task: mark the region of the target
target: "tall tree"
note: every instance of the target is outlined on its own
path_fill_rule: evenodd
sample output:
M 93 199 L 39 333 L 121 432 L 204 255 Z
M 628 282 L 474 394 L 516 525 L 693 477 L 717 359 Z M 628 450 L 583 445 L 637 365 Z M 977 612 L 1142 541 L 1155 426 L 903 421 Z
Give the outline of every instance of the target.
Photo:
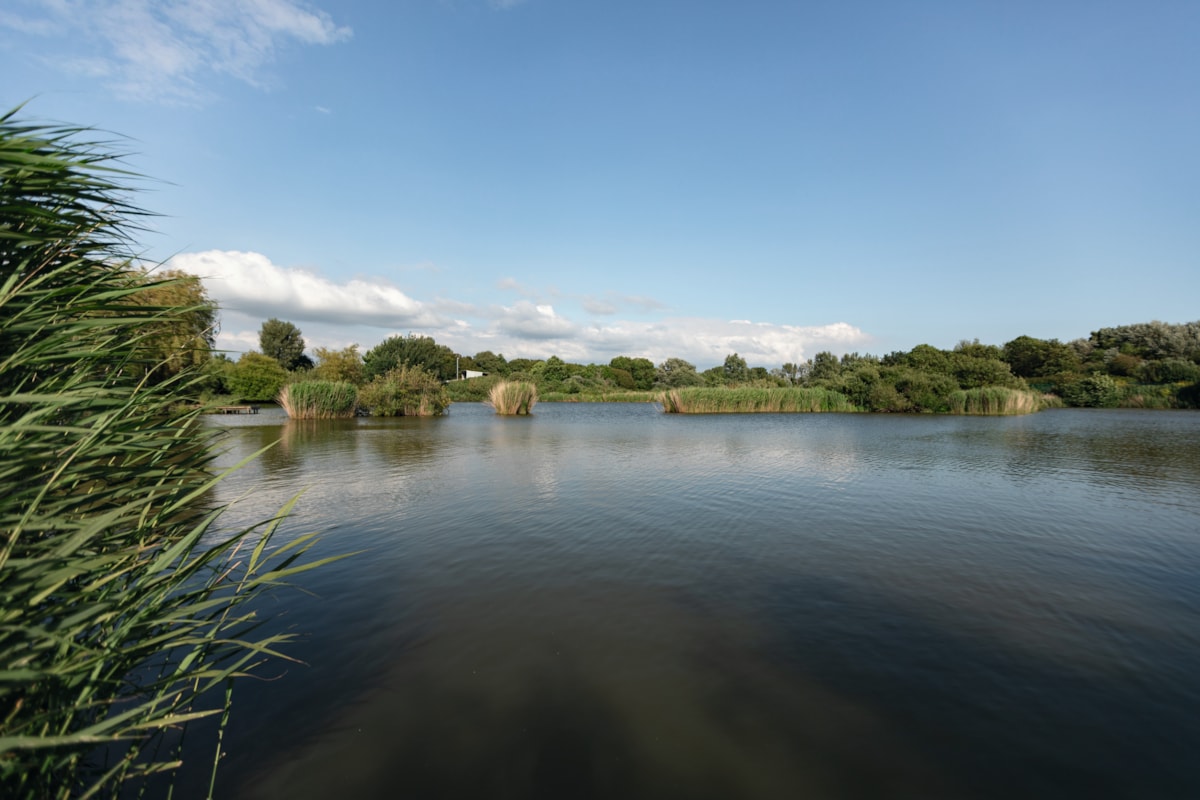
M 291 322 L 270 318 L 262 324 L 259 336 L 262 354 L 275 359 L 286 370 L 292 370 L 312 367 L 312 361 L 304 354 L 305 344 L 301 331 Z

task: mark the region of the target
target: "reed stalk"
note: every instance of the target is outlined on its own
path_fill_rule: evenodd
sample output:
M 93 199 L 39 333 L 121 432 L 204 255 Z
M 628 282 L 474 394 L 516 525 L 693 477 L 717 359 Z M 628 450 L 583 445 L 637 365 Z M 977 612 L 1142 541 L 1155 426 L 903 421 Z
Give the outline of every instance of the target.
M 352 383 L 328 381 L 305 381 L 286 385 L 276 400 L 291 419 L 329 419 L 352 418 L 356 415 L 358 390 Z
M 696 414 L 721 413 L 789 413 L 852 412 L 860 410 L 842 393 L 820 388 L 794 387 L 746 387 L 726 388 L 688 387 L 670 390 L 662 394 L 660 399 L 665 413 Z
M 87 141 L 85 129 L 23 125 L 10 112 L 0 116 L 0 489 L 0 796 L 9 800 L 117 796 L 130 782 L 175 769 L 186 754 L 174 743 L 161 751 L 149 746 L 191 722 L 228 709 L 221 688 L 279 653 L 290 635 L 265 635 L 251 605 L 263 592 L 322 562 L 298 563 L 315 539 L 305 535 L 282 544 L 273 539 L 286 509 L 263 526 L 227 534 L 211 546 L 221 511 L 209 508 L 205 496 L 220 476 L 210 475 L 211 456 L 197 410 L 179 400 L 198 394 L 199 369 L 188 367 L 158 383 L 162 327 L 183 324 L 190 309 L 155 307 L 139 295 L 149 287 L 132 256 L 132 233 L 142 212 L 129 204 L 123 182 L 131 179 L 107 144 Z
M 1003 387 L 984 387 L 953 392 L 948 396 L 949 413 L 959 415 L 982 415 L 993 416 L 1030 414 L 1046 408 L 1047 403 L 1041 394 L 1033 391 Z
M 489 393 L 487 404 L 493 407 L 498 415 L 529 415 L 538 400 L 537 387 L 533 383 L 521 381 L 503 381 L 494 385 Z

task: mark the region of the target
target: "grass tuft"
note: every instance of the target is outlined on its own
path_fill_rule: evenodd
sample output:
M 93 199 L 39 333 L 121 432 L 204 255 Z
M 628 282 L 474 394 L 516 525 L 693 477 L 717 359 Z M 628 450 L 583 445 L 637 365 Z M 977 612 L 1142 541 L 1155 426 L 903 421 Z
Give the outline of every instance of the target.
M 509 416 L 514 415 L 529 415 L 538 400 L 538 393 L 536 387 L 533 383 L 521 381 L 502 381 L 494 385 L 489 392 L 487 403 L 495 409 L 497 414 Z
M 285 386 L 276 400 L 291 419 L 328 419 L 351 418 L 356 415 L 358 390 L 352 383 L 328 381 L 302 381 Z

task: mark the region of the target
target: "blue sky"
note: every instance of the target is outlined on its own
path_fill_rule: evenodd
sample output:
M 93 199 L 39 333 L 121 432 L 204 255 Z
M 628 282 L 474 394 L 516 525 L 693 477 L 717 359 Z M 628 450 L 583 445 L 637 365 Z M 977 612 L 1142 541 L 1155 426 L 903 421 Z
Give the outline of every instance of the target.
M 927 343 L 946 348 L 965 338 L 999 345 L 1022 334 L 1070 341 L 1103 326 L 1149 321 L 1186 322 L 1200 317 L 1200 2 L 945 1 L 801 2 L 670 0 L 6 0 L 0 8 L 0 105 L 28 102 L 24 117 L 91 125 L 129 137 L 130 166 L 151 178 L 139 202 L 162 215 L 142 241 L 148 258 L 200 274 L 222 309 L 221 345 L 237 352 L 256 346 L 260 322 L 271 316 L 296 322 L 311 346 L 375 345 L 393 333 L 425 333 L 466 355 L 488 349 L 509 356 L 606 362 L 615 355 L 687 358 L 703 370 L 733 351 L 768 369 L 825 350 L 882 354 Z

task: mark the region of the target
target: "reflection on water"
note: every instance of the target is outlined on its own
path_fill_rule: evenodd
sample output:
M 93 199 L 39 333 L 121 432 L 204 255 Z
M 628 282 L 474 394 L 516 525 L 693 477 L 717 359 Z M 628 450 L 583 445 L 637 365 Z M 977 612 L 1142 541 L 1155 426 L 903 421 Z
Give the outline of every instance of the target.
M 835 415 L 676 417 L 647 406 L 542 405 L 527 419 L 500 419 L 484 407 L 455 405 L 447 419 L 293 423 L 270 417 L 213 420 L 226 428 L 224 464 L 276 440 L 280 443 L 219 490 L 232 505 L 229 524 L 260 518 L 303 489 L 291 531 L 327 530 L 321 552 L 367 551 L 306 578 L 305 589 L 270 601 L 273 625 L 311 632 L 293 651 L 310 663 L 278 680 L 239 686 L 218 796 L 238 798 L 413 797 L 1003 797 L 1188 796 L 1200 781 L 1193 757 L 1200 735 L 1200 414 L 1060 411 L 1013 419 Z

